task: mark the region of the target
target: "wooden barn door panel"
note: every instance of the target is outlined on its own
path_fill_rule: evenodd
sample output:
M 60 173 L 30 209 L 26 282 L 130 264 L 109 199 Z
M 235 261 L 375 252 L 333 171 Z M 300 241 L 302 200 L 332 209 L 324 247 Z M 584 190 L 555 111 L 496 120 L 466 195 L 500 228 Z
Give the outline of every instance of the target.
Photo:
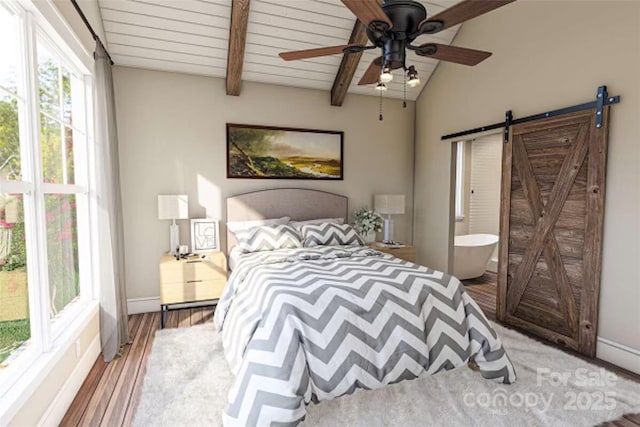
M 608 113 L 608 106 L 604 112 L 604 126 L 598 129 L 595 125 L 595 110 L 588 110 L 516 125 L 511 128 L 511 142 L 504 145 L 501 208 L 500 255 L 497 314 L 499 319 L 591 356 L 595 355 L 595 344 L 600 273 Z

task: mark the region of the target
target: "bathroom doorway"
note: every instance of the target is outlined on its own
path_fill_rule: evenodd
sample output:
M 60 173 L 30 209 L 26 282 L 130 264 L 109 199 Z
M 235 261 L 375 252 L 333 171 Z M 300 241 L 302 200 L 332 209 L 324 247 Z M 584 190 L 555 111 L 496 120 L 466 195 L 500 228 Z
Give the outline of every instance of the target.
M 503 142 L 501 132 L 454 143 L 455 163 L 455 176 L 454 197 L 455 201 L 453 251 L 453 274 L 461 280 L 478 281 L 484 283 L 491 282 L 495 283 L 498 269 L 498 242 L 500 215 L 500 198 Z

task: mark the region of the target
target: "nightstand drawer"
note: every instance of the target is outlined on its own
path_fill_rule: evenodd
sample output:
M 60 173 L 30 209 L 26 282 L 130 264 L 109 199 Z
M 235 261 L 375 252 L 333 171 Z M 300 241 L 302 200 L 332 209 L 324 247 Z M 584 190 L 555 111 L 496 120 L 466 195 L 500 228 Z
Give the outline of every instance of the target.
M 169 306 L 174 304 L 204 302 L 210 301 L 207 305 L 214 305 L 221 296 L 227 282 L 227 270 L 226 257 L 223 252 L 213 251 L 179 260 L 168 254 L 163 255 L 160 261 L 160 291 L 162 315 L 161 327 L 165 328 Z
M 180 283 L 169 283 L 165 282 L 161 288 L 161 304 L 170 304 L 214 299 L 219 299 L 226 284 L 226 279 L 218 279 L 216 280 L 197 280 Z
M 405 245 L 401 247 L 391 248 L 393 247 L 381 246 L 377 241 L 368 245 L 370 247 L 378 251 L 390 254 L 398 258 L 415 263 L 416 261 L 416 254 L 415 247 L 411 245 Z
M 222 266 L 217 263 L 205 260 L 195 260 L 193 261 L 188 261 L 174 262 L 162 264 L 160 270 L 161 278 L 161 282 L 166 284 L 171 283 L 184 283 L 196 280 L 206 280 L 227 279 L 226 266 Z
M 388 248 L 384 251 L 397 257 L 414 263 L 416 259 L 415 250 L 413 247 L 404 247 L 400 248 Z M 380 250 L 380 247 L 375 249 Z

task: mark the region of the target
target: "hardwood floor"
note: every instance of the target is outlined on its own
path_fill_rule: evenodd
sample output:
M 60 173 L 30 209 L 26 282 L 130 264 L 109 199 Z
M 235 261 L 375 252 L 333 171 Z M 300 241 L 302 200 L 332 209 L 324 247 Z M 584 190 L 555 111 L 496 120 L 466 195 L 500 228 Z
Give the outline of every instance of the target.
M 131 344 L 124 347 L 121 357 L 108 364 L 99 356 L 63 419 L 60 426 L 126 426 L 130 425 L 140 395 L 147 359 L 152 347 L 155 331 L 160 329 L 160 312 L 129 315 L 129 329 Z M 177 310 L 169 312 L 167 320 L 167 328 L 181 328 L 213 321 L 213 307 Z
M 130 426 L 139 399 L 148 356 L 151 350 L 155 331 L 160 328 L 160 312 L 133 315 L 129 316 L 130 345 L 125 346 L 121 357 L 108 364 L 104 362 L 101 355 L 97 360 L 61 423 L 61 426 Z M 494 274 L 489 273 L 480 278 L 464 282 L 467 290 L 478 303 L 489 319 L 495 320 L 496 279 Z M 181 328 L 211 322 L 213 318 L 213 308 L 195 308 L 168 312 L 167 328 Z M 640 426 L 640 414 L 626 416 L 618 420 L 601 425 L 601 427 L 628 426 Z M 621 369 L 602 361 L 588 360 L 610 369 L 623 376 L 640 381 L 640 376 Z
M 466 291 L 469 293 L 478 304 L 488 318 L 493 321 L 496 321 L 496 304 L 497 278 L 495 273 L 487 272 L 482 276 L 474 279 L 464 280 L 462 282 L 465 286 Z
M 496 319 L 496 303 L 497 281 L 496 274 L 487 271 L 484 275 L 479 278 L 471 279 L 462 281 L 467 291 L 475 300 L 490 320 L 500 323 Z M 606 368 L 621 376 L 635 381 L 640 382 L 640 375 L 634 373 L 623 369 L 604 361 L 585 357 L 577 353 L 558 346 L 553 343 L 548 342 L 538 337 L 532 336 L 531 334 L 508 325 L 509 328 L 516 329 L 520 332 L 546 344 L 553 346 L 589 362 Z M 602 424 L 598 427 L 631 427 L 640 426 L 640 414 L 628 414 L 617 420 Z

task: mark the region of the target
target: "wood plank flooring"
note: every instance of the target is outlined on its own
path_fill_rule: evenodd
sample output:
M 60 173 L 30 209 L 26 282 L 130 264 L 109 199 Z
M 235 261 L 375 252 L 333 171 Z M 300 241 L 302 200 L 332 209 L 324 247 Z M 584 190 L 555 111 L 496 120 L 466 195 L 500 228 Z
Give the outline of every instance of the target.
M 129 315 L 129 325 L 131 344 L 124 347 L 121 357 L 107 364 L 100 355 L 62 421 L 60 426 L 130 426 L 139 398 L 147 360 L 153 343 L 155 331 L 160 328 L 160 312 Z M 495 320 L 495 305 L 496 279 L 494 274 L 489 273 L 482 277 L 464 282 L 467 290 L 478 303 L 489 319 Z M 213 308 L 195 308 L 168 312 L 167 328 L 181 328 L 213 321 Z M 640 414 L 626 416 L 613 422 L 602 424 L 601 427 L 627 426 L 640 427 Z M 640 376 L 621 369 L 601 361 L 589 361 L 611 369 L 621 375 L 640 381 Z
M 131 344 L 124 347 L 122 356 L 107 364 L 103 360 L 102 356 L 99 356 L 64 417 L 60 426 L 127 426 L 131 424 L 132 418 L 139 399 L 147 360 L 150 353 L 155 333 L 160 328 L 161 312 L 129 315 L 129 328 Z M 180 310 L 168 312 L 167 328 L 187 327 L 198 324 L 213 322 L 213 307 Z
M 495 273 L 487 272 L 482 277 L 462 281 L 466 290 L 478 304 L 488 318 L 493 321 L 496 321 L 496 304 L 497 278 Z

